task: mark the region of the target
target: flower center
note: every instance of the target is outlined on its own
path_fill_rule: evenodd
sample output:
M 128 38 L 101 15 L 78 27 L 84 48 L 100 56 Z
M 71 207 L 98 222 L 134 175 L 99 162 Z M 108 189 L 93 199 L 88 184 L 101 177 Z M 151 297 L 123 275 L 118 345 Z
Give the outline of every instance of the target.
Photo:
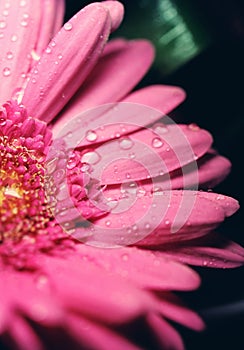
M 35 235 L 42 232 L 45 228 L 51 214 L 46 204 L 44 185 L 44 160 L 50 138 L 50 134 L 43 123 L 27 116 L 25 109 L 23 107 L 11 102 L 4 105 L 1 110 L 0 137 L 0 159 L 1 163 L 0 174 L 0 212 L 1 216 L 0 231 L 0 242 L 5 242 L 9 240 L 17 242 L 27 235 Z

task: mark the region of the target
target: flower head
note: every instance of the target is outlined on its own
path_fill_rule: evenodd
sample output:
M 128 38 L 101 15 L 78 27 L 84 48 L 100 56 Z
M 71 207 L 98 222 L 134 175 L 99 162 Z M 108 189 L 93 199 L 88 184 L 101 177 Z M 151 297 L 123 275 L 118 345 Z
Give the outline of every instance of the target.
M 238 210 L 238 203 L 232 198 L 208 192 L 197 191 L 198 184 L 205 188 L 221 181 L 229 173 L 230 163 L 211 149 L 212 139 L 210 134 L 193 124 L 189 126 L 163 122 L 156 121 L 183 101 L 185 95 L 181 88 L 159 85 L 130 92 L 152 64 L 153 50 L 150 44 L 143 40 L 129 42 L 119 38 L 107 43 L 110 32 L 118 27 L 123 17 L 123 6 L 115 0 L 92 4 L 83 9 L 60 29 L 64 10 L 63 1 L 6 1 L 0 2 L 0 26 L 2 82 L 0 88 L 1 111 L 0 120 L 0 214 L 0 284 L 1 288 L 0 321 L 1 340 L 12 348 L 25 349 L 43 349 L 55 346 L 64 329 L 63 347 L 67 348 L 65 341 L 80 349 L 138 349 L 138 345 L 129 329 L 134 329 L 139 321 L 150 326 L 150 341 L 164 348 L 183 349 L 182 339 L 167 320 L 172 320 L 197 330 L 204 328 L 203 322 L 195 313 L 183 306 L 172 292 L 197 289 L 200 282 L 198 275 L 183 263 L 231 267 L 243 264 L 243 249 L 233 243 L 227 242 L 220 248 L 212 231 L 228 216 Z

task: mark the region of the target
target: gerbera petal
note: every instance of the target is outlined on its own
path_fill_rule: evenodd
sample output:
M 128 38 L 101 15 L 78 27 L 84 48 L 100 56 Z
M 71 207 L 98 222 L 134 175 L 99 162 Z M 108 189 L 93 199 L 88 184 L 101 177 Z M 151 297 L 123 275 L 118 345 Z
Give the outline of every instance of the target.
M 124 15 L 124 7 L 122 3 L 112 0 L 114 1 L 103 1 L 102 4 L 106 9 L 108 9 L 111 19 L 111 31 L 113 31 L 117 29 L 121 23 L 123 19 Z
M 124 350 L 139 350 L 141 349 L 129 342 L 126 338 L 119 334 L 111 328 L 107 328 L 102 325 L 96 324 L 86 319 L 72 315 L 67 318 L 67 327 L 69 331 L 76 340 L 81 344 L 83 348 L 96 350 L 105 350 L 109 349 Z
M 33 55 L 35 51 L 41 23 L 42 12 L 44 8 L 41 0 L 31 1 L 32 0 L 20 1 L 17 5 L 15 0 L 8 1 L 0 1 L 0 10 L 1 16 L 0 23 L 1 30 L 0 37 L 0 70 L 1 74 L 0 97 L 1 104 L 10 99 L 13 93 L 14 92 L 21 88 L 26 78 L 26 76 L 32 63 Z
M 151 64 L 154 56 L 154 52 L 151 44 L 145 40 L 127 41 L 123 41 L 120 39 L 112 41 L 106 45 L 104 53 L 87 80 L 78 91 L 58 118 L 53 127 L 54 133 L 58 132 L 68 120 L 80 113 L 92 107 L 107 103 L 119 101 L 123 97 L 139 82 L 146 72 Z M 122 61 L 124 65 L 120 65 Z
M 89 4 L 69 21 L 63 27 L 54 38 L 49 45 L 37 64 L 33 69 L 28 83 L 25 90 L 22 103 L 28 108 L 29 114 L 47 122 L 51 121 L 68 101 L 85 79 L 95 64 L 101 53 L 109 35 L 111 27 L 111 20 L 107 9 L 99 3 Z M 81 42 L 81 46 L 76 44 Z
M 147 320 L 150 326 L 153 330 L 157 339 L 160 343 L 162 347 L 162 349 L 167 350 L 184 350 L 184 345 L 182 339 L 177 331 L 167 322 L 161 317 L 156 314 L 151 314 L 147 316 Z
M 122 100 L 122 102 L 126 102 L 137 103 L 152 107 L 159 110 L 164 114 L 171 112 L 175 108 L 181 103 L 183 102 L 186 96 L 184 90 L 180 88 L 175 86 L 159 85 L 152 85 L 147 87 L 137 90 L 131 93 Z
M 198 160 L 197 164 L 197 168 L 190 163 L 181 169 L 175 171 L 170 174 L 170 178 L 167 176 L 162 176 L 158 177 L 155 181 L 159 187 L 165 190 L 168 189 L 178 189 L 185 188 L 183 189 L 192 188 L 198 186 L 202 188 L 212 188 L 221 182 L 229 174 L 231 167 L 230 161 L 226 158 L 217 154 L 208 153 Z M 150 187 L 152 185 L 145 184 L 144 188 Z
M 34 331 L 32 327 L 28 323 L 25 319 L 16 315 L 12 321 L 9 331 L 10 333 L 12 342 L 15 344 L 15 348 L 19 349 L 20 350 L 43 350 L 45 349 L 40 340 L 40 339 Z
M 86 256 L 89 262 L 102 267 L 109 272 L 123 277 L 144 288 L 151 288 L 163 290 L 189 290 L 196 289 L 200 284 L 200 278 L 194 271 L 183 265 L 176 263 L 172 260 L 166 259 L 161 254 L 160 258 L 151 252 L 145 251 L 134 247 L 113 249 L 100 249 L 82 244 L 77 247 L 77 249 L 82 257 Z
M 223 196 L 222 200 L 218 200 L 218 195 L 206 192 L 188 191 L 158 191 L 154 193 L 146 193 L 142 194 L 128 191 L 124 197 L 117 198 L 118 202 L 114 212 L 110 212 L 104 217 L 98 218 L 93 221 L 92 234 L 86 241 L 92 245 L 102 244 L 121 245 L 136 244 L 142 246 L 156 246 L 167 243 L 172 242 L 192 239 L 206 234 L 215 228 L 228 216 L 234 213 L 239 207 L 238 202 L 230 197 Z M 84 228 L 84 235 L 87 229 Z
M 52 296 L 51 296 L 47 279 L 44 275 L 38 275 L 22 272 L 21 276 L 18 272 L 14 273 L 10 273 L 7 271 L 1 273 L 2 297 L 5 301 L 6 304 L 11 303 L 11 309 L 15 312 L 21 313 L 33 320 L 44 325 L 48 325 L 61 323 L 62 317 L 62 310 L 58 306 Z M 16 288 L 20 292 L 16 294 Z M 6 294 L 2 292 L 6 289 Z
M 183 263 L 187 263 L 187 264 L 213 268 L 230 268 L 237 267 L 243 264 L 244 260 L 244 249 L 239 245 L 217 234 L 212 233 L 196 241 L 188 242 L 187 246 L 183 244 L 174 246 L 168 246 L 162 249 L 163 254 L 165 254 L 170 258 L 174 257 L 174 258 Z
M 112 276 L 102 269 L 88 263 L 86 257 L 82 258 L 76 254 L 68 259 L 50 259 L 46 256 L 42 261 L 42 267 L 47 270 L 55 290 L 55 294 L 60 302 L 63 302 L 68 309 L 100 321 L 107 323 L 119 323 L 127 321 L 139 315 L 149 308 L 152 304 L 148 295 L 123 279 L 118 276 Z M 106 310 L 110 310 L 109 314 Z
M 122 137 L 116 140 L 102 144 L 96 150 L 101 156 L 101 161 L 94 167 L 93 176 L 101 181 L 105 184 L 113 184 L 120 183 L 129 179 L 134 181 L 146 179 L 169 173 L 177 169 L 180 169 L 190 163 L 197 169 L 197 166 L 192 163 L 192 161 L 197 159 L 207 152 L 212 143 L 212 136 L 206 131 L 200 128 L 197 132 L 192 130 L 187 125 L 173 125 L 166 126 L 167 131 L 163 134 L 159 135 L 152 129 L 144 129 L 130 135 L 126 139 Z M 113 170 L 116 166 L 116 172 Z M 128 146 L 124 146 L 125 142 Z
M 37 44 L 36 49 L 36 54 L 40 56 L 46 48 L 48 44 L 52 38 L 58 31 L 61 28 L 63 21 L 65 6 L 64 0 L 44 0 L 41 4 L 42 6 L 41 21 Z
M 194 330 L 199 331 L 203 330 L 205 327 L 204 323 L 200 317 L 199 315 L 182 304 L 181 300 L 176 296 L 171 293 L 162 293 L 161 295 L 160 293 L 160 298 L 158 310 L 160 311 L 163 316 L 171 320 L 179 323 Z

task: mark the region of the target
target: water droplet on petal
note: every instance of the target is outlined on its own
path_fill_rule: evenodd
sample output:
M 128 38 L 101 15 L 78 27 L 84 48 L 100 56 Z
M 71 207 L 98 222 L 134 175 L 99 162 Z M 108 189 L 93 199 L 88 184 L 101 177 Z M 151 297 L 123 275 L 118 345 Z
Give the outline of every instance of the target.
M 152 141 L 152 146 L 155 148 L 159 148 L 163 146 L 163 142 L 162 142 L 161 138 L 155 137 Z
M 96 132 L 92 130 L 88 130 L 86 134 L 86 137 L 87 141 L 92 142 L 96 141 L 97 140 L 97 136 Z
M 13 56 L 13 52 L 9 51 L 8 51 L 6 55 L 7 59 L 11 60 L 12 59 L 14 55 Z
M 77 164 L 77 163 L 76 159 L 69 159 L 67 163 L 67 168 L 70 170 L 74 168 Z
M 108 225 L 108 228 L 111 224 L 111 221 L 107 220 L 105 223 L 107 227 Z
M 0 118 L 0 126 L 5 126 L 6 124 L 6 119 L 4 118 Z
M 159 134 L 164 134 L 168 132 L 168 130 L 167 126 L 161 123 L 158 123 L 154 125 L 153 128 L 154 131 Z
M 25 7 L 26 5 L 26 0 L 21 0 L 20 3 L 20 7 Z
M 133 181 L 134 182 L 126 182 L 121 185 L 121 193 L 125 193 L 136 194 L 137 192 L 137 183 Z
M 132 147 L 134 143 L 129 137 L 126 137 L 119 140 L 120 149 L 121 148 L 126 150 L 131 148 L 132 148 Z
M 38 289 L 42 289 L 44 287 L 48 284 L 48 280 L 47 276 L 46 276 L 42 274 L 41 276 L 40 274 L 36 280 L 36 285 Z
M 17 35 L 12 35 L 11 40 L 12 42 L 16 42 L 18 39 Z
M 6 67 L 5 67 L 2 72 L 3 72 L 3 76 L 7 77 L 11 75 L 11 71 L 10 68 Z
M 7 9 L 3 11 L 3 14 L 6 18 L 9 14 L 9 11 Z
M 22 19 L 20 23 L 21 26 L 23 27 L 27 27 L 28 25 L 28 21 L 26 19 Z
M 187 127 L 192 131 L 199 131 L 200 129 L 200 128 L 197 124 L 193 123 L 192 123 Z
M 166 220 L 165 221 L 165 225 L 168 225 L 166 226 L 170 225 L 170 221 L 168 219 Z
M 99 153 L 95 151 L 90 151 L 86 153 L 82 156 L 82 162 L 89 163 L 89 164 L 93 164 L 93 165 L 98 163 L 101 159 L 101 157 Z
M 128 254 L 123 254 L 122 257 L 121 257 L 123 261 L 128 261 L 129 257 L 128 258 Z
M 81 167 L 80 166 L 80 170 L 84 173 L 87 173 L 91 171 L 91 165 L 87 163 L 83 163 Z
M 217 195 L 216 200 L 224 200 L 226 198 L 222 195 Z
M 52 50 L 50 47 L 47 47 L 45 51 L 46 53 L 50 54 Z
M 73 26 L 70 22 L 68 22 L 64 24 L 64 28 L 67 32 L 68 31 L 72 30 Z
M 5 21 L 3 20 L 1 20 L 0 23 L 0 29 L 2 29 L 6 28 L 7 25 Z

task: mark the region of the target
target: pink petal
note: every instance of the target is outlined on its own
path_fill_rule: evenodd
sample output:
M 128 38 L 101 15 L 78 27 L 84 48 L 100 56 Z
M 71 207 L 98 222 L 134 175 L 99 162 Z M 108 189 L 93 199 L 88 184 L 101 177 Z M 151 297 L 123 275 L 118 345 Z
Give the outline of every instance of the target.
M 11 324 L 11 326 L 9 330 L 11 335 L 12 341 L 16 344 L 14 348 L 20 350 L 44 350 L 44 346 L 42 344 L 40 339 L 34 331 L 33 329 L 27 322 L 24 318 L 19 317 L 16 315 L 13 320 Z
M 93 176 L 105 184 L 113 184 L 120 183 L 124 181 L 137 181 L 159 176 L 159 175 L 168 174 L 176 169 L 180 169 L 189 163 L 193 165 L 193 169 L 197 170 L 197 165 L 191 162 L 207 152 L 211 145 L 212 141 L 212 136 L 206 131 L 200 128 L 197 132 L 191 130 L 187 125 L 173 125 L 167 125 L 167 131 L 163 134 L 159 135 L 153 130 L 147 129 L 143 129 L 124 138 L 122 137 L 112 142 L 107 142 L 95 149 L 101 156 L 101 161 L 94 167 Z M 122 146 L 125 142 L 131 144 L 126 147 Z M 194 177 L 198 179 L 196 171 Z M 116 166 L 116 172 L 113 170 Z M 97 133 L 98 137 L 101 134 Z M 130 156 L 133 154 L 133 158 Z
M 198 275 L 194 271 L 183 265 L 176 263 L 172 260 L 165 259 L 162 254 L 159 257 L 151 252 L 138 249 L 134 247 L 113 249 L 103 249 L 91 247 L 83 244 L 77 246 L 77 249 L 82 257 L 86 256 L 90 262 L 100 266 L 105 270 L 113 274 L 119 275 L 143 288 L 151 288 L 163 290 L 190 290 L 198 288 L 200 284 L 200 280 Z
M 94 3 L 84 8 L 68 22 L 64 26 L 58 34 L 54 38 L 42 56 L 37 65 L 33 69 L 23 97 L 23 104 L 27 107 L 29 114 L 48 122 L 52 120 L 76 91 L 93 68 L 100 55 L 107 40 L 110 30 L 110 18 L 107 10 L 100 3 Z
M 167 322 L 159 316 L 155 314 L 149 314 L 147 318 L 149 325 L 152 329 L 154 332 L 157 339 L 160 343 L 162 347 L 162 349 L 167 350 L 185 350 L 184 345 L 182 339 L 177 331 Z
M 64 16 L 65 4 L 64 0 L 42 0 L 42 5 L 41 22 L 40 27 L 36 49 L 36 53 L 40 56 L 46 48 L 48 44 L 52 38 L 60 29 L 62 25 Z
M 1 272 L 1 283 L 4 287 L 2 290 L 2 298 L 4 298 L 6 304 L 10 303 L 10 309 L 23 313 L 26 316 L 35 321 L 44 325 L 56 324 L 61 323 L 63 316 L 62 312 L 50 292 L 49 288 L 50 286 L 46 276 L 38 276 L 33 273 L 23 273 L 6 271 L 5 273 Z M 15 293 L 17 289 L 19 293 Z
M 139 82 L 146 72 L 151 64 L 154 57 L 152 45 L 148 42 L 144 40 L 140 40 L 128 42 L 118 39 L 108 43 L 100 60 L 86 81 L 78 91 L 76 94 L 54 124 L 54 132 L 57 133 L 68 120 L 80 113 L 92 107 L 111 102 L 115 102 L 119 100 L 123 97 Z M 124 65 L 120 65 L 122 61 Z
M 125 322 L 145 312 L 153 304 L 148 294 L 137 288 L 120 277 L 115 275 L 111 275 L 104 270 L 87 262 L 87 258 L 82 259 L 75 254 L 68 259 L 57 259 L 45 257 L 42 261 L 42 267 L 48 272 L 51 283 L 52 282 L 56 297 L 59 301 L 63 303 L 66 309 L 72 310 L 76 313 L 80 313 L 84 316 L 103 322 L 110 323 L 120 323 Z
M 159 306 L 158 310 L 160 311 L 163 316 L 175 322 L 177 322 L 185 326 L 195 330 L 200 331 L 204 329 L 205 327 L 203 320 L 193 311 L 188 308 L 184 305 L 182 303 L 179 298 L 172 294 L 167 293 L 161 294 L 161 298 L 159 302 Z
M 196 186 L 212 188 L 221 182 L 229 173 L 231 168 L 231 164 L 228 159 L 217 154 L 208 153 L 199 159 L 197 164 L 198 168 L 196 169 L 191 162 L 181 169 L 177 170 L 170 174 L 170 180 L 168 176 L 164 176 L 158 177 L 156 181 L 158 186 L 165 190 L 166 189 L 179 189 L 184 188 L 184 189 L 197 187 Z M 143 187 L 145 188 L 148 187 L 150 188 L 151 184 Z
M 214 268 L 230 268 L 237 267 L 244 264 L 244 248 L 239 245 L 220 236 L 212 233 L 202 239 L 200 239 L 195 241 L 189 242 L 187 246 L 183 245 L 165 247 L 165 251 L 162 253 L 171 258 L 177 259 L 178 261 L 192 265 Z
M 1 57 L 0 62 L 1 81 L 0 90 L 0 99 L 1 104 L 10 99 L 14 91 L 21 88 L 25 81 L 26 76 L 32 63 L 32 57 L 35 57 L 35 50 L 37 43 L 41 22 L 42 12 L 44 8 L 41 0 L 32 1 L 30 0 L 17 4 L 14 0 L 7 1 L 0 1 L 0 14 L 6 13 L 6 17 L 2 17 L 1 24 L 0 53 Z
M 181 103 L 183 102 L 186 96 L 184 90 L 178 87 L 173 86 L 161 85 L 152 85 L 147 87 L 146 87 L 133 92 L 123 99 L 122 102 L 140 103 L 141 104 L 146 105 L 159 110 L 164 114 L 167 114 L 177 107 Z
M 117 29 L 120 25 L 123 19 L 124 15 L 124 7 L 122 3 L 112 0 L 114 1 L 103 1 L 102 4 L 109 12 L 111 19 L 111 31 L 113 31 Z
M 67 317 L 67 327 L 72 336 L 76 338 L 83 348 L 96 350 L 106 350 L 110 349 L 123 350 L 141 350 L 136 346 L 134 345 L 126 339 L 123 335 L 119 335 L 116 331 L 111 328 L 107 328 L 102 325 L 93 323 L 87 319 L 83 319 L 74 315 Z
M 128 190 L 125 197 L 117 198 L 118 204 L 114 209 L 104 217 L 95 219 L 88 229 L 93 231 L 91 236 L 87 238 L 86 243 L 93 245 L 106 245 L 111 246 L 136 244 L 142 246 L 156 246 L 167 243 L 172 242 L 192 239 L 206 234 L 218 226 L 228 216 L 234 213 L 238 208 L 238 202 L 232 198 L 223 196 L 223 199 L 218 200 L 219 195 L 206 192 L 184 191 L 158 191 L 154 193 L 147 193 L 141 194 Z M 83 228 L 84 235 L 88 228 Z M 79 235 L 74 236 L 79 239 Z

